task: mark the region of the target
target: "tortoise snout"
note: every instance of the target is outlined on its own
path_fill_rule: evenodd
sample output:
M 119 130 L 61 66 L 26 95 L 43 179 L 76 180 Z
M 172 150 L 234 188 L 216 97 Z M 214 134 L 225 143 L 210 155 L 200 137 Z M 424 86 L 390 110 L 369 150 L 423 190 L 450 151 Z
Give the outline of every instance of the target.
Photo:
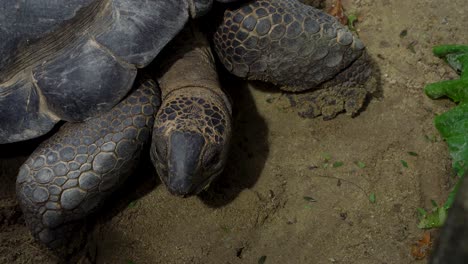
M 169 140 L 168 159 L 168 174 L 166 184 L 170 192 L 177 195 L 186 196 L 196 194 L 197 188 L 203 183 L 204 179 L 202 175 L 202 166 L 201 164 L 204 147 L 206 142 L 203 136 L 197 133 L 191 132 L 174 131 L 171 135 Z

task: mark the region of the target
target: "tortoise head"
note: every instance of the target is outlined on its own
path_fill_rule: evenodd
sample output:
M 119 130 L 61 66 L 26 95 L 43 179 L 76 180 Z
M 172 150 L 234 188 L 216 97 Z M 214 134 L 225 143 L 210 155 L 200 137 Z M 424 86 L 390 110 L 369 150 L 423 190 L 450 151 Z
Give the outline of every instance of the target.
M 184 197 L 197 194 L 208 187 L 212 180 L 222 172 L 227 158 L 228 146 L 231 136 L 230 109 L 222 102 L 211 94 L 198 93 L 198 95 L 184 96 L 173 95 L 165 100 L 156 117 L 151 148 L 151 158 L 161 180 L 172 194 Z

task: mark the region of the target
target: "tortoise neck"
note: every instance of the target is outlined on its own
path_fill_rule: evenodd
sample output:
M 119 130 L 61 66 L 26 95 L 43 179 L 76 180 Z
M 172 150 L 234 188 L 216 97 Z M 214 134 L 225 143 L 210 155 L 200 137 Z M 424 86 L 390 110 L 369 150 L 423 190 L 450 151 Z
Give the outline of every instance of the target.
M 200 31 L 187 29 L 177 37 L 168 53 L 169 56 L 163 69 L 162 75 L 158 78 L 161 89 L 163 98 L 166 98 L 168 94 L 175 90 L 184 89 L 188 89 L 198 87 L 208 89 L 219 95 L 225 96 L 221 89 L 216 69 L 215 61 L 208 42 L 204 35 Z

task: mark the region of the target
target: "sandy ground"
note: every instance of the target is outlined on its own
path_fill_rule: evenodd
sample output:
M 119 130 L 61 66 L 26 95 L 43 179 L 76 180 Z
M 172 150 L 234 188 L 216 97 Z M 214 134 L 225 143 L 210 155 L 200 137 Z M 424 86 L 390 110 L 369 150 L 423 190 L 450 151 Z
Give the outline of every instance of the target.
M 143 167 L 125 190 L 115 196 L 115 201 L 99 216 L 89 237 L 87 256 L 99 263 L 263 263 L 354 263 L 358 264 L 425 263 L 426 259 L 418 261 L 410 254 L 411 246 L 424 234 L 418 227 L 417 207 L 429 208 L 431 199 L 443 202 L 452 184 L 450 165 L 446 146 L 433 126 L 432 120 L 434 116 L 447 110 L 452 104 L 446 100 L 432 101 L 421 92 L 425 84 L 455 77 L 451 69 L 431 54 L 431 47 L 437 44 L 454 43 L 468 43 L 468 18 L 464 13 L 465 1 L 389 0 L 344 0 L 348 13 L 357 13 L 361 21 L 357 26 L 361 38 L 381 71 L 383 98 L 372 100 L 365 110 L 355 118 L 342 115 L 331 121 L 301 119 L 287 104 L 287 98 L 280 93 L 239 82 L 237 91 L 232 92 L 236 104 L 234 137 L 228 167 L 210 190 L 199 197 L 185 199 L 173 197 L 159 184 L 150 166 Z M 0 263 L 57 263 L 57 259 L 34 242 L 28 232 L 14 198 L 14 182 L 17 168 L 34 146 L 21 144 L 0 149 Z M 375 193 L 376 203 L 370 203 L 368 196 Z M 365 163 L 364 169 L 357 166 L 356 162 Z M 407 161 L 408 167 L 403 166 L 401 160 Z M 419 156 L 409 155 L 410 150 Z

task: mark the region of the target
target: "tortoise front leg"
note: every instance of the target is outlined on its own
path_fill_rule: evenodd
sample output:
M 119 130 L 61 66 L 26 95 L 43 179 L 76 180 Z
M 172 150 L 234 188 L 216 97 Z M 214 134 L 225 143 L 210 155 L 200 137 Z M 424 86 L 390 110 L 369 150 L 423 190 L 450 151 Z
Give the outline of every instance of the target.
M 151 148 L 151 157 L 161 179 L 171 193 L 176 195 L 185 196 L 196 194 L 208 186 L 213 179 L 223 170 L 227 157 L 228 147 L 231 136 L 231 107 L 228 99 L 220 87 L 213 56 L 208 43 L 204 36 L 198 31 L 191 31 L 187 29 L 173 44 L 172 48 L 168 53 L 171 57 L 159 80 L 161 88 L 163 100 L 161 107 L 156 117 Z
M 35 238 L 50 248 L 55 249 L 60 249 L 67 246 L 75 232 L 75 228 L 80 226 L 82 220 L 97 209 L 114 190 L 119 187 L 131 173 L 139 158 L 143 145 L 147 143 L 149 139 L 154 120 L 154 114 L 160 104 L 159 92 L 154 81 L 146 81 L 126 99 L 116 106 L 109 112 L 97 118 L 81 123 L 67 123 L 53 136 L 39 146 L 31 155 L 21 168 L 17 180 L 17 196 L 25 216 L 26 223 Z
M 324 88 L 316 92 L 296 93 L 290 97 L 298 105 L 303 116 L 314 116 L 322 114 L 329 119 L 344 110 L 354 114 L 360 109 L 366 96 L 374 88 L 360 87 L 360 84 L 367 80 L 370 75 L 370 62 L 365 52 L 363 43 L 335 18 L 319 10 L 295 0 L 258 0 L 249 2 L 237 9 L 227 10 L 224 15 L 224 19 L 214 36 L 215 49 L 221 61 L 228 70 L 237 76 L 251 80 L 259 80 L 273 83 L 285 91 L 294 92 L 311 91 Z

